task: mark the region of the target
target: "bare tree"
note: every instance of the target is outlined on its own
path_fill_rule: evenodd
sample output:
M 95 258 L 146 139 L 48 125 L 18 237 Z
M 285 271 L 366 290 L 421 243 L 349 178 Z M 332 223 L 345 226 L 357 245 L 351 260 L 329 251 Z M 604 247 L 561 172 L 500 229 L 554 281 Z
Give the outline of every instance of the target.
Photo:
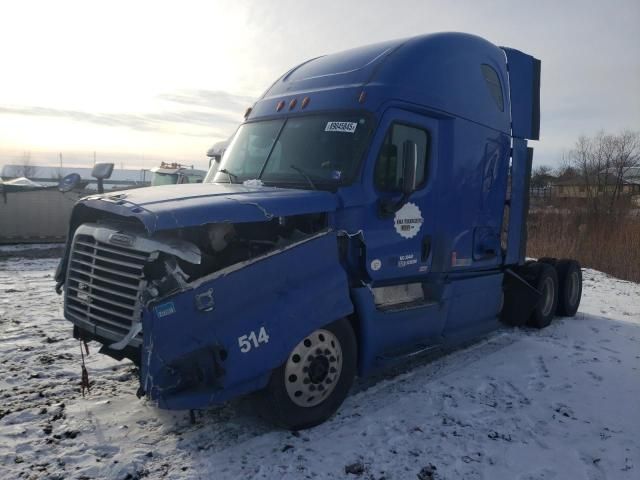
M 561 161 L 558 167 L 552 172 L 555 177 L 559 179 L 564 179 L 573 178 L 577 176 L 578 172 L 574 166 L 570 158 L 567 158 L 563 152 Z
M 16 172 L 16 177 L 20 177 L 31 178 L 35 176 L 37 172 L 37 168 L 31 162 L 31 156 L 30 152 L 25 151 L 22 156 Z
M 543 188 L 548 186 L 550 178 L 553 177 L 553 171 L 551 167 L 545 165 L 541 165 L 535 168 L 531 176 L 531 187 L 538 189 Z
M 613 214 L 616 206 L 622 204 L 625 196 L 624 188 L 625 180 L 624 176 L 631 167 L 637 164 L 640 158 L 640 136 L 638 132 L 625 131 L 618 135 L 607 134 L 603 131 L 592 137 L 581 136 L 577 141 L 575 147 L 571 152 L 569 166 L 575 170 L 580 178 L 581 186 L 584 190 L 590 210 L 596 214 L 604 213 Z
M 615 137 L 615 141 L 611 167 L 610 171 L 614 176 L 616 181 L 614 191 L 614 195 L 612 196 L 610 208 L 613 208 L 613 204 L 618 200 L 623 193 L 624 181 L 626 175 L 631 168 L 640 164 L 640 132 L 636 132 L 625 130 L 619 135 Z

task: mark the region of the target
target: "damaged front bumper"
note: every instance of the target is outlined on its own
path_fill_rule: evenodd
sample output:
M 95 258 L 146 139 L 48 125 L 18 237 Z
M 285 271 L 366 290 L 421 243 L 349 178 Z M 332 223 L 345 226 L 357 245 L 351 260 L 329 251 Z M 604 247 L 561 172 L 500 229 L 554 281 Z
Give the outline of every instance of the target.
M 75 232 L 71 245 L 65 278 L 65 300 L 64 305 L 65 317 L 74 324 L 76 337 L 98 339 L 111 351 L 140 348 L 142 344 L 142 331 L 141 315 L 145 302 L 145 296 L 150 287 L 145 269 L 163 253 L 170 259 L 178 258 L 194 264 L 200 263 L 201 255 L 197 246 L 179 239 L 159 235 L 154 239 L 98 224 L 82 224 Z
M 94 323 L 88 326 L 68 317 L 82 330 L 93 327 L 93 332 L 108 339 L 126 343 L 125 352 L 132 348 L 139 352 L 141 390 L 163 409 L 186 409 L 203 408 L 264 387 L 268 381 L 272 370 L 281 365 L 298 342 L 312 331 L 353 312 L 346 274 L 339 260 L 336 233 L 326 230 L 250 260 L 237 263 L 191 282 L 176 279 L 174 292 L 155 296 L 149 292 L 152 283 L 145 283 L 140 313 L 142 331 L 127 340 L 125 331 L 116 339 L 102 331 Z

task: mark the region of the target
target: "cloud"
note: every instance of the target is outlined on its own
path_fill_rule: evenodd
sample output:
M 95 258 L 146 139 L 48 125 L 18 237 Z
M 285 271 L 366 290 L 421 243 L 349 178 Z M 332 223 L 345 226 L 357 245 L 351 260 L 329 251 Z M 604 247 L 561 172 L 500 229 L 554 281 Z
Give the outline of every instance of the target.
M 232 94 L 224 91 L 214 90 L 184 90 L 176 92 L 158 95 L 158 99 L 170 102 L 188 105 L 192 105 L 236 112 L 240 115 L 250 106 L 255 102 L 256 98 L 248 96 L 238 95 Z
M 19 115 L 63 119 L 109 127 L 123 127 L 146 132 L 175 132 L 178 126 L 180 134 L 190 136 L 215 136 L 226 137 L 241 121 L 244 110 L 253 103 L 255 99 L 222 91 L 194 90 L 184 90 L 173 93 L 160 94 L 157 98 L 180 106 L 180 108 L 163 110 L 156 112 L 134 113 L 105 113 L 35 106 L 0 106 L 0 115 Z M 207 128 L 206 132 L 201 132 L 201 127 Z M 185 108 L 184 106 L 197 107 L 201 108 Z

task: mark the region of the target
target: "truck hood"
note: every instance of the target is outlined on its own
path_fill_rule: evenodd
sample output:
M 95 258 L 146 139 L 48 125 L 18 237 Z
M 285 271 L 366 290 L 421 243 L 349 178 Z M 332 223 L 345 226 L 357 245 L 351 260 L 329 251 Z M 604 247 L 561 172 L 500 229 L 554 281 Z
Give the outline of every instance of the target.
M 150 235 L 157 231 L 194 226 L 209 223 L 267 221 L 274 217 L 335 211 L 338 204 L 338 197 L 332 192 L 268 187 L 261 186 L 251 187 L 238 184 L 181 184 L 135 189 L 86 197 L 79 201 L 79 205 L 113 213 L 120 216 L 136 218 L 142 222 Z

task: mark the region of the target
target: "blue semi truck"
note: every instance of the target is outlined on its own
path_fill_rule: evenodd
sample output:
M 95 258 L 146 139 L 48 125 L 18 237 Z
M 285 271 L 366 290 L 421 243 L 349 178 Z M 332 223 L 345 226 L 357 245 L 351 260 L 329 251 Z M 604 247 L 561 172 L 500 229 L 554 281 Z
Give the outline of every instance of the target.
M 313 426 L 329 418 L 344 400 L 356 375 L 364 376 L 404 357 L 481 335 L 503 323 L 543 328 L 557 315 L 574 315 L 580 302 L 582 280 L 579 266 L 573 259 L 525 261 L 528 188 L 533 154 L 526 141 L 539 139 L 540 61 L 515 49 L 498 47 L 479 37 L 458 33 L 440 33 L 390 41 L 311 59 L 283 74 L 248 111 L 219 163 L 200 184 L 164 186 L 90 196 L 79 201 L 73 211 L 65 254 L 56 274 L 58 292 L 64 289 L 64 316 L 73 323 L 75 338 L 102 342 L 102 352 L 118 359 L 129 358 L 140 366 L 140 392 L 167 409 L 199 409 L 254 391 L 264 412 L 278 424 L 293 430 Z

